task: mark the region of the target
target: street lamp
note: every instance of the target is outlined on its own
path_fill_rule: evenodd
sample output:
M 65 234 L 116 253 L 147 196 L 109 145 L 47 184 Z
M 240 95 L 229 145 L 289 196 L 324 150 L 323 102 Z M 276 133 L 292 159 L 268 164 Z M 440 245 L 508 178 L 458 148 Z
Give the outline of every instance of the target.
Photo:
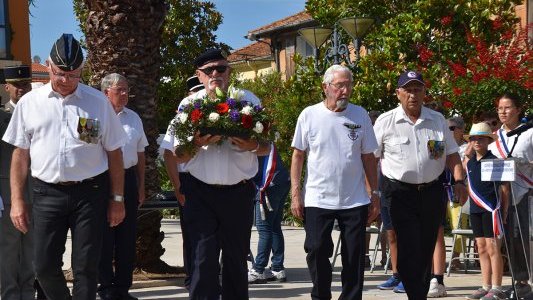
M 360 58 L 360 50 L 362 38 L 366 35 L 371 27 L 375 22 L 375 18 L 355 17 L 349 17 L 338 20 L 335 24 L 333 28 L 319 27 L 301 28 L 298 32 L 306 42 L 310 44 L 314 48 L 315 62 L 315 69 L 319 72 L 319 64 L 318 60 L 319 54 L 319 49 L 327 40 L 331 35 L 331 46 L 326 51 L 324 59 L 324 66 L 335 64 L 345 63 L 352 68 L 356 66 Z M 350 36 L 353 40 L 353 43 L 355 47 L 355 53 L 356 57 L 354 62 L 350 58 L 350 52 L 347 45 L 342 43 L 341 36 L 338 31 L 339 26 L 343 28 Z

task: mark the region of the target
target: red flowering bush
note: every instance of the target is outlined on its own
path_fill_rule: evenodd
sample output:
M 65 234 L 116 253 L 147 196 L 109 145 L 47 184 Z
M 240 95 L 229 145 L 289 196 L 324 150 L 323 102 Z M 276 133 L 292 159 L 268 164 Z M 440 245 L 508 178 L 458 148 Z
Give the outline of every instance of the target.
M 488 45 L 478 38 L 469 33 L 466 40 L 476 49 L 476 55 L 469 57 L 465 63 L 449 61 L 449 66 L 453 75 L 449 83 L 448 100 L 452 102 L 453 108 L 468 118 L 479 112 L 494 110 L 494 100 L 503 93 L 513 93 L 519 95 L 527 107 L 531 107 L 533 86 L 533 51 L 528 44 L 527 33 L 531 26 L 526 27 L 528 28 L 517 31 L 512 31 L 503 35 L 500 45 Z M 492 23 L 495 27 L 500 26 L 497 19 Z

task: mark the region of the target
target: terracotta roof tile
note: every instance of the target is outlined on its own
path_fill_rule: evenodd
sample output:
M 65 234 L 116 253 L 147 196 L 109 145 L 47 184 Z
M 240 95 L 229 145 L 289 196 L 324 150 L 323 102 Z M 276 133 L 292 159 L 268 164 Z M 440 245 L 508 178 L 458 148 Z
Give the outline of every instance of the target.
M 47 73 L 48 73 L 47 67 L 39 63 L 32 63 L 31 67 L 32 71 L 32 72 Z
M 245 60 L 253 60 L 259 58 L 271 57 L 271 53 L 270 46 L 264 42 L 265 42 L 270 43 L 270 39 L 266 39 L 262 42 L 255 42 L 237 50 L 231 53 L 228 57 L 228 62 L 235 62 Z
M 269 31 L 275 29 L 279 27 L 294 25 L 295 25 L 306 22 L 307 21 L 311 21 L 314 19 L 307 12 L 303 11 L 302 11 L 298 13 L 276 21 L 272 23 L 266 25 L 253 30 L 249 31 L 249 34 L 255 34 L 260 33 L 265 31 Z

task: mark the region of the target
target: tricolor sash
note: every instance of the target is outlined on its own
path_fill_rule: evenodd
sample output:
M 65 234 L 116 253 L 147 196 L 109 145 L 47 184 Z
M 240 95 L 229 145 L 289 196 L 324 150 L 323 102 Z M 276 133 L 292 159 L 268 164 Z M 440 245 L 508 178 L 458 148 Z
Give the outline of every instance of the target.
M 509 150 L 503 134 L 503 129 L 499 129 L 498 131 L 499 139 L 495 141 L 497 150 L 498 150 L 499 154 L 503 159 L 508 158 L 509 154 Z M 529 185 L 529 188 L 533 188 L 533 180 L 532 180 L 518 170 L 517 169 L 516 174 L 516 175 L 522 179 L 523 181 Z
M 453 203 L 455 202 L 455 197 L 453 189 L 452 180 L 452 176 L 451 172 L 447 169 L 445 171 L 445 175 L 446 179 L 444 183 L 443 183 L 445 191 L 446 191 L 447 198 L 449 202 L 450 207 L 453 207 Z
M 259 195 L 260 211 L 262 220 L 266 220 L 265 211 L 263 205 L 264 201 L 269 211 L 273 210 L 271 206 L 267 195 L 266 190 L 272 181 L 274 177 L 277 161 L 276 163 L 277 151 L 273 143 L 272 143 L 270 148 L 270 152 L 267 158 L 263 162 L 261 185 L 258 189 L 259 191 Z
M 493 232 L 495 238 L 501 238 L 503 234 L 503 226 L 501 222 L 500 212 L 500 206 L 501 202 L 497 197 L 497 202 L 495 207 L 492 207 L 492 203 L 484 198 L 473 186 L 469 179 L 468 181 L 469 195 L 476 205 L 486 210 L 487 211 L 491 212 L 492 216 Z M 467 175 L 468 173 L 468 167 L 467 169 Z

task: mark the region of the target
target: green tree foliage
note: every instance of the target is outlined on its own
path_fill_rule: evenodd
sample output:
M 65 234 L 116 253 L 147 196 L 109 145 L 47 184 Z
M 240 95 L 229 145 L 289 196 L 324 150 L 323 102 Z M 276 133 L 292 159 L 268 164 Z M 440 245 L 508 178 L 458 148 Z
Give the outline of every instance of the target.
M 366 16 L 379 17 L 379 21 L 363 42 L 369 51 L 360 61 L 355 76 L 356 86 L 353 97 L 354 101 L 369 110 L 385 111 L 397 106 L 397 99 L 394 93 L 399 73 L 406 69 L 418 69 L 424 74 L 429 91 L 426 101 L 435 101 L 448 108 L 449 112 L 463 114 L 468 119 L 481 110 L 492 109 L 492 100 L 497 92 L 507 88 L 512 92 L 523 95 L 526 102 L 531 103 L 531 86 L 526 84 L 518 84 L 510 77 L 498 83 L 503 88 L 493 89 L 479 89 L 476 99 L 487 98 L 482 103 L 457 98 L 452 91 L 457 82 L 452 67 L 455 63 L 464 65 L 479 54 L 475 43 L 469 42 L 469 37 L 482 42 L 489 49 L 508 43 L 513 39 L 518 22 L 514 7 L 522 2 L 517 0 L 492 1 L 488 0 L 441 0 L 395 1 L 347 0 L 340 4 L 325 0 L 309 0 L 306 5 L 307 11 L 325 25 L 331 25 L 337 19 L 348 16 Z M 524 55 L 529 46 L 522 48 L 518 55 Z M 531 59 L 525 62 L 531 67 Z M 465 101 L 455 105 L 454 101 Z M 339 10 L 331 6 L 344 8 Z
M 187 96 L 186 79 L 194 74 L 195 69 L 193 65 L 194 59 L 208 48 L 219 47 L 229 51 L 229 47 L 224 44 L 215 42 L 216 36 L 214 32 L 222 22 L 222 15 L 217 11 L 215 6 L 212 2 L 206 1 L 178 0 L 168 0 L 169 9 L 163 26 L 161 51 L 162 65 L 160 72 L 161 78 L 158 90 L 158 123 L 161 131 L 165 131 L 169 121 L 174 115 L 180 100 Z

